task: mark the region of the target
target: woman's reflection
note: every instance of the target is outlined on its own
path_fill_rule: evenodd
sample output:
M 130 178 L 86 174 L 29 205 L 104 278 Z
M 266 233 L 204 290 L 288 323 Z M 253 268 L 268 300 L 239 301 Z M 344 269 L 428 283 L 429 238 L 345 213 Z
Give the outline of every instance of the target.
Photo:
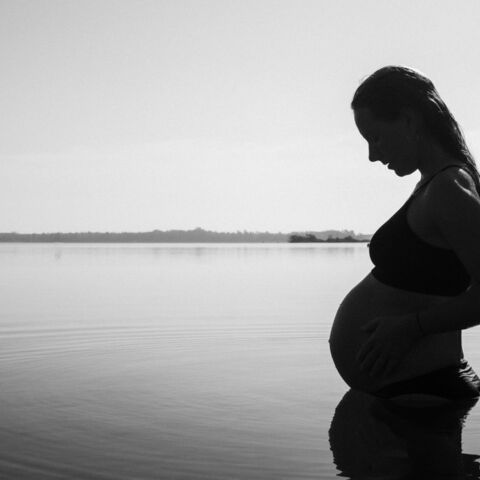
M 452 479 L 480 479 L 480 466 L 477 462 L 480 456 L 462 453 L 462 429 L 468 414 L 478 399 L 455 402 L 426 408 L 402 406 L 391 401 L 382 399 L 354 390 L 349 390 L 338 404 L 333 417 L 329 433 L 330 444 L 335 464 L 342 475 L 352 479 L 381 478 L 404 480 L 437 478 Z

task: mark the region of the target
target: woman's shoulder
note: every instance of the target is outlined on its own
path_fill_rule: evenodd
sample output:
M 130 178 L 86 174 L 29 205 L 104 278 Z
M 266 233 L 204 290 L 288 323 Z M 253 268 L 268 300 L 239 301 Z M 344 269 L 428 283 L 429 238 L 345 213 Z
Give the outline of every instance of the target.
M 453 208 L 462 206 L 466 203 L 480 203 L 480 197 L 472 173 L 465 167 L 460 165 L 450 168 L 448 168 L 438 173 L 431 181 L 426 192 L 426 198 L 428 202 L 432 207 L 445 209 L 449 211 Z

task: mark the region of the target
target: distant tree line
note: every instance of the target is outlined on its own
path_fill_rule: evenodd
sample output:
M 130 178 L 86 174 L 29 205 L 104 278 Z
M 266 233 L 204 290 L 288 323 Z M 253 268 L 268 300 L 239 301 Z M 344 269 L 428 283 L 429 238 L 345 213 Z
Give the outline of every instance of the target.
M 332 242 L 368 241 L 354 237 L 351 233 L 347 234 L 338 231 L 317 232 L 319 238 L 312 234 L 303 235 L 296 233 L 280 233 L 239 231 L 235 232 L 217 232 L 197 228 L 192 230 L 172 230 L 164 231 L 156 230 L 149 232 L 124 232 L 120 233 L 104 232 L 56 233 L 0 233 L 0 242 L 17 242 L 48 243 L 56 242 L 69 243 L 263 243 L 272 243 L 325 241 Z M 332 232 L 338 235 L 333 237 Z
M 75 243 L 79 242 L 100 243 L 207 243 L 232 243 L 265 242 L 286 242 L 289 234 L 262 232 L 219 232 L 204 230 L 200 228 L 192 230 L 174 230 L 164 231 L 156 230 L 149 232 L 123 232 L 119 233 L 101 232 L 59 233 L 33 233 L 29 234 L 9 233 L 0 233 L 0 242 L 56 242 Z

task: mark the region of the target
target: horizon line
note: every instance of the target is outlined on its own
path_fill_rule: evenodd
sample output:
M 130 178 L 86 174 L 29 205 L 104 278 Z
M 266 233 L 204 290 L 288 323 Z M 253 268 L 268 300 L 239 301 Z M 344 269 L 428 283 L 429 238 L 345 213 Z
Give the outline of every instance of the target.
M 42 235 L 65 234 L 135 234 L 157 233 L 180 232 L 190 233 L 202 231 L 208 233 L 235 234 L 276 234 L 285 235 L 299 233 L 312 233 L 345 232 L 352 233 L 355 235 L 370 235 L 370 233 L 356 232 L 352 229 L 342 228 L 344 229 L 338 229 L 332 228 L 320 230 L 294 230 L 286 231 L 252 230 L 245 230 L 247 229 L 232 231 L 209 230 L 201 227 L 195 227 L 197 228 L 187 229 L 176 228 L 165 230 L 156 229 L 152 230 L 132 231 L 125 230 L 121 231 L 102 231 L 98 230 L 70 231 L 54 231 L 32 232 L 4 231 L 0 232 L 0 235 Z

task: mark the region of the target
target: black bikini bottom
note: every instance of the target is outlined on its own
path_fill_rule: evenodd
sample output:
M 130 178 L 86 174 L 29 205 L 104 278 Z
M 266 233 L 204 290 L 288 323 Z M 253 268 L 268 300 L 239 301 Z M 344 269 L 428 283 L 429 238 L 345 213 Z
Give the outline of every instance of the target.
M 389 398 L 406 394 L 422 394 L 439 396 L 450 399 L 456 399 L 475 398 L 480 396 L 480 380 L 466 360 L 462 360 L 460 365 L 443 368 L 427 374 L 417 377 L 389 385 L 380 389 L 375 395 L 384 398 Z

